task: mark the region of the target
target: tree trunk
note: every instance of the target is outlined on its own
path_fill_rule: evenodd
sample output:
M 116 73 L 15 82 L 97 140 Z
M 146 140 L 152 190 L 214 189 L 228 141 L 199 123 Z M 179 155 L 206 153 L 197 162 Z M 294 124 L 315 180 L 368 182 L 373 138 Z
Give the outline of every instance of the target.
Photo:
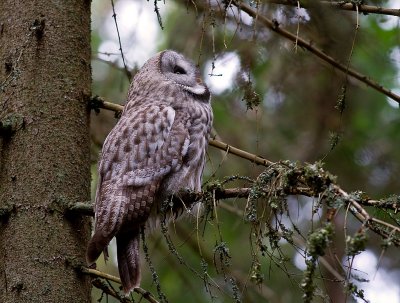
M 84 264 L 85 249 L 90 232 L 90 220 L 81 216 L 65 217 L 64 207 L 69 203 L 88 201 L 90 197 L 89 120 L 88 103 L 91 83 L 90 66 L 90 1 L 84 0 L 58 1 L 21 1 L 1 0 L 0 5 L 0 189 L 0 302 L 90 302 L 90 280 L 76 270 L 77 265 Z

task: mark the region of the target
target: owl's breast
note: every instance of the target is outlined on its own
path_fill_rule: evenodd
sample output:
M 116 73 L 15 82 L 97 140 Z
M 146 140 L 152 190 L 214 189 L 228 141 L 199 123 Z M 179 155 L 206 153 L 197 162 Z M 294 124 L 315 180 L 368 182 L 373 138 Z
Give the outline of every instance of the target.
M 177 112 L 176 119 L 184 119 L 183 123 L 187 126 L 189 137 L 189 145 L 187 151 L 182 160 L 182 164 L 179 169 L 170 173 L 164 181 L 163 187 L 167 193 L 171 194 L 183 190 L 201 191 L 201 181 L 205 163 L 206 150 L 210 134 L 212 122 L 212 113 L 210 105 L 206 103 L 194 102 L 188 102 L 187 108 L 183 109 L 182 115 L 178 110 Z

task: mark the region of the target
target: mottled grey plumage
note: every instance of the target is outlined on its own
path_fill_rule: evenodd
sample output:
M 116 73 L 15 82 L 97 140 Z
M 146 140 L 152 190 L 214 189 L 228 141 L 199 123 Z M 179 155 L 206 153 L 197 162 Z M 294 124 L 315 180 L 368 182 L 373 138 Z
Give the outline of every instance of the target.
M 201 79 L 199 70 L 181 54 L 168 50 L 160 53 L 149 59 L 135 76 L 128 92 L 128 100 L 120 119 L 105 140 L 99 165 L 99 177 L 95 205 L 95 232 L 89 243 L 87 254 L 87 262 L 93 264 L 115 235 L 117 243 L 118 267 L 124 291 L 127 293 L 140 284 L 139 243 L 140 228 L 149 221 L 157 218 L 160 205 L 166 197 L 182 189 L 201 191 L 201 181 L 205 160 L 205 152 L 212 124 L 212 113 L 210 105 L 210 92 Z

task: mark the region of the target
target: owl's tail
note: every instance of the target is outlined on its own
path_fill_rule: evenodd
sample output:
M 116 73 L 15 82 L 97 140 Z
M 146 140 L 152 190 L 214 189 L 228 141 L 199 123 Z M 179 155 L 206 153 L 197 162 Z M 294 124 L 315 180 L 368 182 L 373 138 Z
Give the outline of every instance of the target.
M 140 271 L 139 248 L 139 244 L 140 236 L 139 229 L 126 233 L 120 233 L 116 235 L 117 245 L 117 251 L 118 267 L 121 280 L 123 288 L 123 291 L 127 294 L 136 287 L 140 286 L 141 275 Z

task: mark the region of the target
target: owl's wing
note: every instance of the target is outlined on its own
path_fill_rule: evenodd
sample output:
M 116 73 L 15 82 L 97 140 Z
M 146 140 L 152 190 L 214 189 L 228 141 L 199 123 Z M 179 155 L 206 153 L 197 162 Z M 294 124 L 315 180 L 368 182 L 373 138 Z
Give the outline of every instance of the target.
M 181 113 L 176 118 L 176 112 L 172 107 L 160 105 L 149 105 L 137 109 L 133 108 L 124 114 L 116 126 L 108 136 L 103 147 L 102 158 L 99 167 L 99 172 L 104 181 L 118 179 L 123 185 L 132 186 L 139 186 L 149 184 L 156 178 L 162 177 L 169 173 L 172 169 L 176 169 L 181 163 L 182 158 L 186 153 L 189 145 L 188 120 L 188 116 Z
M 93 263 L 124 223 L 137 226 L 127 226 L 127 228 L 136 228 L 147 219 L 156 193 L 163 177 L 172 171 L 179 170 L 183 159 L 187 152 L 190 139 L 188 129 L 187 120 L 181 112 L 178 117 L 175 111 L 172 107 L 161 105 L 148 105 L 138 109 L 132 108 L 123 114 L 120 120 L 108 136 L 103 147 L 101 160 L 99 164 L 99 179 L 95 204 L 96 224 L 95 233 L 89 245 L 88 256 L 89 263 Z

